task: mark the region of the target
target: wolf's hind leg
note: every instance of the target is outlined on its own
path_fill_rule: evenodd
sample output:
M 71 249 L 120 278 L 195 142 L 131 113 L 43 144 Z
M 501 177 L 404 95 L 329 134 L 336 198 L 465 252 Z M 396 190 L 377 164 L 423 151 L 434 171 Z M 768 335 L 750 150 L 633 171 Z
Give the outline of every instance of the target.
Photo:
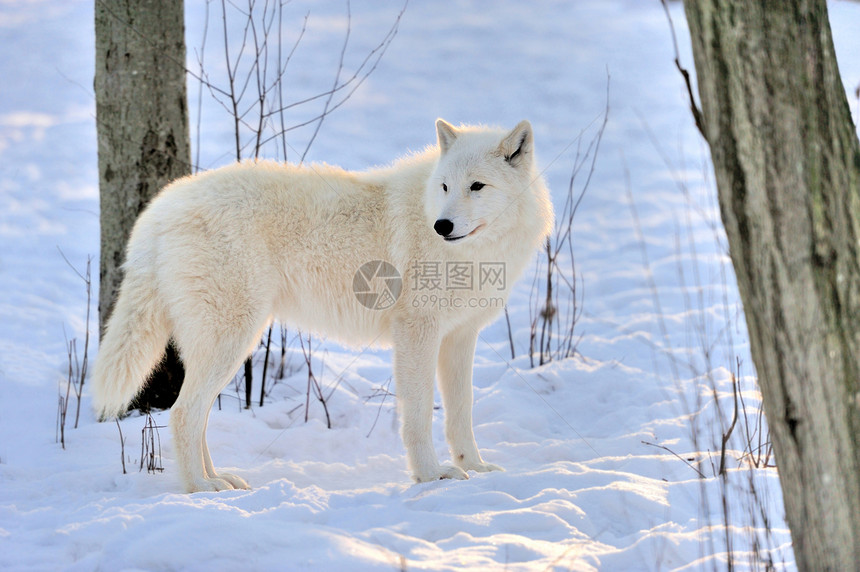
M 205 473 L 208 478 L 217 478 L 228 482 L 235 489 L 251 489 L 246 481 L 239 476 L 224 472 L 216 472 L 209 452 L 207 441 L 208 415 L 207 421 L 202 440 L 202 447 Z
M 229 490 L 235 488 L 228 480 L 220 478 L 214 470 L 206 441 L 206 428 L 211 407 L 218 393 L 227 382 L 230 374 L 216 375 L 214 371 L 202 371 L 198 364 L 186 362 L 186 374 L 182 389 L 171 413 L 171 423 L 175 452 L 182 482 L 188 492 Z
M 217 473 L 213 465 L 206 440 L 206 432 L 211 408 L 220 391 L 227 385 L 258 338 L 265 320 L 261 318 L 254 328 L 220 328 L 215 320 L 187 321 L 211 325 L 212 331 L 203 332 L 183 331 L 181 325 L 174 334 L 187 370 L 180 394 L 172 410 L 171 419 L 177 460 L 183 483 L 189 492 L 230 490 L 236 488 L 248 488 L 248 484 L 242 479 L 233 475 Z

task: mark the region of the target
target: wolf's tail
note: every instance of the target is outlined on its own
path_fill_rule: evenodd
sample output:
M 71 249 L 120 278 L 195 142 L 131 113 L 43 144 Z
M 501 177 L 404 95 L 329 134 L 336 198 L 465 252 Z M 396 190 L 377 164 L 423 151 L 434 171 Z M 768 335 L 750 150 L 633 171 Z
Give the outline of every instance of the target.
M 98 357 L 94 368 L 92 384 L 93 406 L 99 419 L 104 420 L 122 414 L 146 382 L 152 369 L 161 358 L 170 336 L 170 330 L 165 309 L 155 289 L 155 282 L 151 276 L 131 271 L 124 278 L 119 295 L 100 344 Z

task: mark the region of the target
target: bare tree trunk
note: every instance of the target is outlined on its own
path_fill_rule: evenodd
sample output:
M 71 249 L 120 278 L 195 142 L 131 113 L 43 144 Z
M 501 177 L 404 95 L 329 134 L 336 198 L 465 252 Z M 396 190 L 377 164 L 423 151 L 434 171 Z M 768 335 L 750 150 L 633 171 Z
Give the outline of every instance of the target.
M 183 1 L 177 0 L 95 0 L 96 58 L 95 87 L 96 96 L 100 198 L 101 252 L 99 306 L 100 333 L 104 329 L 113 307 L 122 278 L 121 266 L 130 232 L 137 217 L 152 197 L 171 180 L 190 173 L 190 148 L 186 90 Z M 175 398 L 183 377 L 182 366 L 171 347 L 161 367 L 154 373 L 136 406 L 144 407 L 169 407 Z
M 802 570 L 855 570 L 860 558 L 860 256 L 860 151 L 844 88 L 837 69 L 825 0 L 786 0 L 762 2 L 751 0 L 686 0 L 685 5 L 691 35 L 704 121 L 704 133 L 711 147 L 722 214 L 747 319 L 753 357 L 771 430 L 798 567 Z

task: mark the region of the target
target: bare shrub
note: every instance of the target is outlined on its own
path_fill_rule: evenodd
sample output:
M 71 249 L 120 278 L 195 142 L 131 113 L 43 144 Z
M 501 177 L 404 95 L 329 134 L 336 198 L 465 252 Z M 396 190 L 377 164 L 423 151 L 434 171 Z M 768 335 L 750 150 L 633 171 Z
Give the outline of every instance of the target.
M 69 266 L 84 282 L 86 291 L 87 302 L 83 356 L 79 358 L 76 338 L 69 340 L 66 336 L 66 342 L 68 361 L 68 368 L 64 392 L 62 386 L 59 391 L 56 430 L 56 439 L 65 450 L 65 433 L 68 411 L 68 407 L 72 394 L 76 400 L 74 428 L 78 427 L 80 417 L 81 397 L 88 369 L 89 327 L 92 292 L 91 273 L 91 257 L 87 258 L 86 269 L 84 273 L 79 272 L 71 263 L 60 250 L 60 254 Z
M 573 224 L 580 205 L 587 192 L 594 173 L 601 142 L 609 117 L 609 77 L 607 76 L 606 104 L 599 127 L 591 139 L 583 145 L 584 129 L 562 153 L 575 144 L 576 149 L 564 203 L 561 211 L 557 216 L 554 232 L 547 238 L 543 248 L 543 254 L 536 267 L 529 303 L 530 322 L 529 355 L 531 366 L 539 365 L 575 356 L 580 338 L 576 333 L 576 325 L 582 314 L 583 308 L 584 284 L 577 271 L 573 245 Z M 510 337 L 512 354 L 514 354 L 512 337 Z M 508 326 L 510 335 L 510 322 L 508 318 Z
M 159 430 L 166 427 L 156 425 L 150 413 L 146 413 L 144 426 L 141 431 L 141 451 L 139 472 L 145 467 L 148 473 L 158 473 L 164 471 L 162 460 L 161 444 Z

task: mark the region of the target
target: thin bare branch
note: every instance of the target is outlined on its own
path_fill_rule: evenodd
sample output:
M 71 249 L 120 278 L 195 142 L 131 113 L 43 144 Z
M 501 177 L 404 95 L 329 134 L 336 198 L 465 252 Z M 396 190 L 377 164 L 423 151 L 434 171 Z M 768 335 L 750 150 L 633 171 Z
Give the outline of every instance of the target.
M 674 61 L 676 67 L 683 77 L 689 98 L 690 108 L 697 128 L 705 140 L 709 139 L 705 130 L 703 115 L 696 102 L 691 83 L 691 79 L 688 70 L 683 67 L 680 62 L 680 56 L 673 22 L 668 5 L 667 0 L 660 0 L 666 14 L 669 23 L 673 44 L 675 56 Z

